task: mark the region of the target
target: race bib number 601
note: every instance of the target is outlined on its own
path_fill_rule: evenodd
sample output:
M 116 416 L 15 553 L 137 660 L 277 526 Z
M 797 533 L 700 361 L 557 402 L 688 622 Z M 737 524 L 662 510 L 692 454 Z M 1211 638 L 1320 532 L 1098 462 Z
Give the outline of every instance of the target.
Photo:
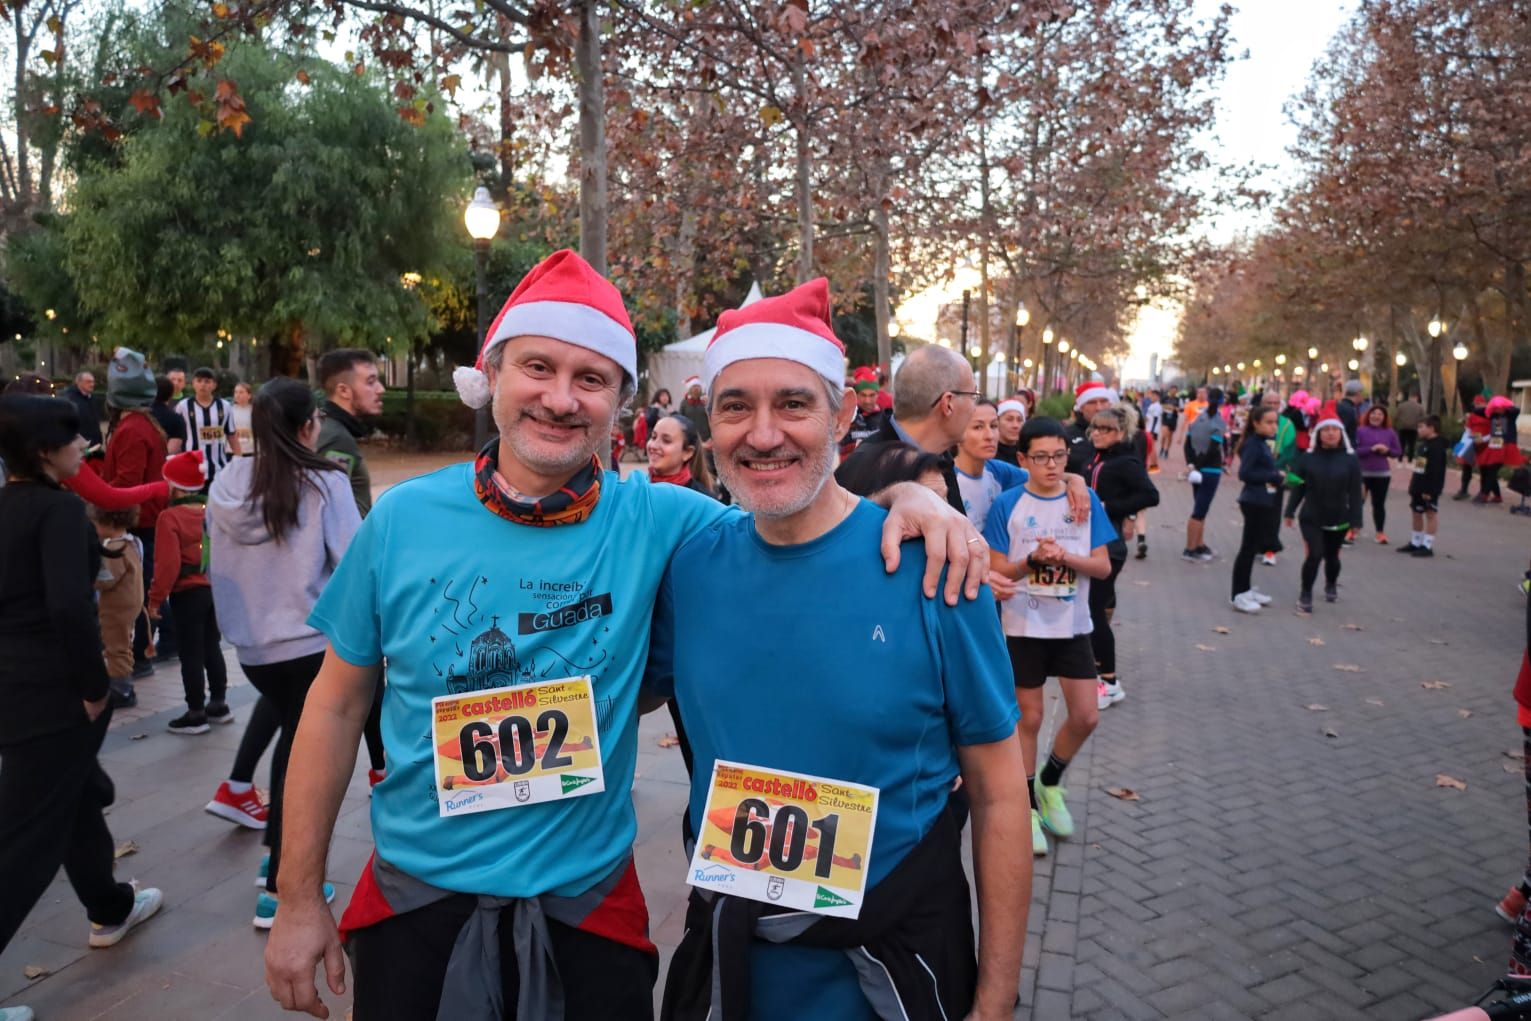
M 444 817 L 517 807 L 597 793 L 605 790 L 591 679 L 585 676 L 443 696 L 432 699 L 434 754 L 439 814 Z
M 714 765 L 703 822 L 687 881 L 700 888 L 820 914 L 856 919 L 863 899 L 878 806 L 878 788 L 813 776 L 719 760 Z

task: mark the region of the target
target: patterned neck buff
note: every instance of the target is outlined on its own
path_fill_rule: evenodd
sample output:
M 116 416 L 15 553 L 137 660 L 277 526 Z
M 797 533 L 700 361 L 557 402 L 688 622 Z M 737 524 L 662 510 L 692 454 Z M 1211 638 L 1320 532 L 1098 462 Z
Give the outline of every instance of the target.
M 515 523 L 537 527 L 547 527 L 580 524 L 589 518 L 599 500 L 602 472 L 599 458 L 595 456 L 557 491 L 541 499 L 527 500 L 510 490 L 498 473 L 498 438 L 494 438 L 480 452 L 475 462 L 475 492 L 481 503 L 498 516 Z

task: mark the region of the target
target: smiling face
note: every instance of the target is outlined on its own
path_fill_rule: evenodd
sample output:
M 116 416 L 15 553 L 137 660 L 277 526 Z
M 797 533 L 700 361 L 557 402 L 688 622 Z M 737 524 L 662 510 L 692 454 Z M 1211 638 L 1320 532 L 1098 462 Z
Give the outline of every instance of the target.
M 824 379 L 811 369 L 794 361 L 767 358 L 741 361 L 728 365 L 713 382 L 714 396 L 710 410 L 713 450 L 720 480 L 744 509 L 765 518 L 786 518 L 810 508 L 831 477 L 836 461 L 838 440 L 855 415 L 855 404 L 845 399 L 838 411 L 832 408 Z
M 1368 425 L 1375 428 L 1380 428 L 1384 426 L 1386 421 L 1386 412 L 1380 407 L 1374 407 L 1368 411 L 1366 420 Z
M 578 346 L 547 337 L 527 336 L 511 338 L 504 343 L 499 367 L 486 366 L 493 395 L 492 413 L 503 442 L 515 459 L 529 471 L 541 477 L 568 477 L 588 462 L 609 432 L 620 401 L 623 371 L 616 362 Z
M 1122 437 L 1120 423 L 1114 415 L 1105 414 L 1096 416 L 1091 423 L 1090 438 L 1094 447 L 1099 450 L 1107 449 L 1120 441 Z
M 657 421 L 646 445 L 646 449 L 652 473 L 664 475 L 674 475 L 689 461 L 695 448 L 686 446 L 684 428 L 674 418 L 666 417 Z
M 979 404 L 973 412 L 959 445 L 962 452 L 970 457 L 982 461 L 988 460 L 996 456 L 999 442 L 999 421 L 994 406 L 987 404 Z M 943 479 L 943 496 L 945 491 Z

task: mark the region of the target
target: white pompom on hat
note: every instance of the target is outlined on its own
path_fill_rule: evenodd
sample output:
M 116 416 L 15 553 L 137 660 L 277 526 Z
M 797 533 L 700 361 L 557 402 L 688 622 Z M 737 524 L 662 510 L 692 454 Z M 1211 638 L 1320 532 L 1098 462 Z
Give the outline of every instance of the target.
M 637 339 L 619 290 L 574 251 L 565 248 L 547 257 L 521 280 L 491 325 L 475 366 L 454 369 L 453 380 L 462 401 L 473 409 L 487 406 L 492 396 L 483 366 L 490 353 L 506 340 L 520 336 L 544 336 L 579 346 L 615 361 L 631 379 L 637 379 Z
M 844 344 L 834 335 L 830 320 L 830 300 L 827 280 L 821 277 L 803 284 L 784 294 L 762 299 L 738 309 L 731 309 L 720 315 L 714 335 L 704 355 L 703 383 L 709 393 L 722 370 L 735 362 L 755 359 L 776 358 L 793 361 L 812 369 L 836 386 L 842 386 L 846 377 Z

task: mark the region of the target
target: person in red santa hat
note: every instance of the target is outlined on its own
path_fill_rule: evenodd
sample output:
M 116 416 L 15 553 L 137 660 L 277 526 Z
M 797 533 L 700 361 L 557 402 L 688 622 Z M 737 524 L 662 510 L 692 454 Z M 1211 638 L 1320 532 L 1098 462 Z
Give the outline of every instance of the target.
M 1084 475 L 1095 454 L 1095 449 L 1090 437 L 1090 425 L 1098 412 L 1117 404 L 1119 398 L 1115 390 L 1107 386 L 1099 378 L 1082 382 L 1075 388 L 1074 417 L 1065 427 L 1069 456 L 1067 470 L 1073 474 Z
M 879 404 L 880 387 L 877 368 L 870 366 L 860 366 L 852 374 L 852 385 L 855 395 L 857 412 L 840 446 L 840 456 L 842 460 L 850 455 L 860 443 L 876 435 L 881 428 L 885 413 Z
M 1025 838 L 1028 809 L 1011 671 L 996 613 L 980 603 L 932 606 L 912 590 L 919 551 L 891 578 L 864 550 L 882 531 L 885 512 L 835 482 L 837 443 L 858 410 L 844 384 L 843 350 L 830 325 L 828 284 L 821 278 L 723 315 L 703 361 L 716 459 L 723 481 L 747 515 L 725 521 L 684 543 L 673 558 L 658 599 L 645 690 L 677 702 L 694 750 L 690 811 L 698 841 L 692 869 L 729 880 L 694 890 L 666 984 L 663 1021 L 726 1017 L 874 1019 L 874 1004 L 899 1003 L 898 1017 L 1008 1019 L 1014 1010 L 1031 881 L 1031 861 L 1014 849 Z M 811 878 L 772 888 L 747 862 L 738 836 L 751 814 L 769 807 L 720 777 L 733 764 L 857 799 L 877 790 L 876 816 L 838 810 L 864 827 L 855 836 L 848 820 L 824 832 L 820 796 L 787 797 L 773 825 L 803 831 L 820 867 Z M 974 954 L 972 902 L 961 864 L 960 822 L 971 804 L 981 938 Z M 737 612 L 740 598 L 751 605 L 771 605 L 755 615 Z M 770 699 L 739 698 L 740 691 L 768 691 Z M 879 966 L 861 970 L 852 959 L 863 955 Z M 848 650 L 861 669 L 843 669 Z M 765 937 L 781 921 L 794 926 Z
M 690 421 L 704 448 L 710 448 L 710 425 L 708 419 L 707 408 L 700 377 L 693 374 L 682 383 L 683 395 L 679 406 L 674 413 L 686 418 Z
M 638 345 L 620 292 L 574 251 L 549 255 L 521 281 L 487 331 L 477 363 L 453 373 L 461 397 L 472 407 L 490 406 L 498 433 L 474 459 L 400 484 L 381 496 L 356 533 L 307 620 L 328 639 L 322 665 L 307 694 L 287 773 L 280 905 L 266 950 L 267 986 L 282 1007 L 327 1017 L 315 980 L 316 967 L 337 996 L 346 989 L 341 929 L 355 970 L 350 988 L 357 1017 L 651 1018 L 658 961 L 632 856 L 636 819 L 630 795 L 637 755 L 638 698 L 656 592 L 675 548 L 735 512 L 688 488 L 604 470 L 596 453 L 636 385 Z M 381 715 L 388 768 L 369 805 L 375 848 L 338 928 L 322 896 L 326 855 L 384 656 L 389 664 Z M 904 532 L 919 532 L 949 555 L 949 599 L 977 595 L 986 565 L 968 551 L 973 530 L 925 490 L 899 493 L 882 538 L 890 571 Z M 559 712 L 527 712 L 546 697 Z M 933 596 L 942 565 L 924 577 Z

